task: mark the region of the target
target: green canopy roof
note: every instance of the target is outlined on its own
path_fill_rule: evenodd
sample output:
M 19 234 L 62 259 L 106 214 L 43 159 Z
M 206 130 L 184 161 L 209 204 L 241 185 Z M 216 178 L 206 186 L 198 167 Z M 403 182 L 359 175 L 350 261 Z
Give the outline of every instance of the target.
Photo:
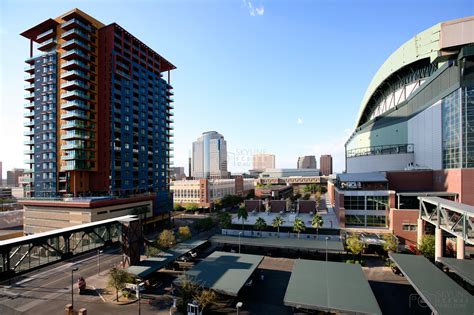
M 460 259 L 444 257 L 439 257 L 439 261 L 451 270 L 455 272 L 467 282 L 474 286 L 474 260 Z
M 465 290 L 441 270 L 423 256 L 389 253 L 390 257 L 402 272 L 406 278 L 435 314 L 442 315 L 450 315 L 455 314 L 459 315 L 466 314 L 472 315 L 474 310 L 474 298 Z
M 162 252 L 156 257 L 151 257 L 141 261 L 139 264 L 128 267 L 126 271 L 138 277 L 143 279 L 148 277 L 153 273 L 165 267 L 174 261 L 178 258 L 195 249 L 207 242 L 207 240 L 189 240 L 177 244 L 177 245 L 170 249 Z
M 275 248 L 297 249 L 304 250 L 314 250 L 325 251 L 327 242 L 327 248 L 329 252 L 343 252 L 344 248 L 342 242 L 339 240 L 330 240 L 326 241 L 291 238 L 256 237 L 240 237 L 240 245 L 249 246 Z M 216 243 L 238 245 L 239 243 L 239 237 L 237 236 L 216 235 L 208 239 L 212 242 Z
M 216 251 L 185 273 L 191 280 L 196 282 L 207 288 L 211 289 L 219 293 L 231 296 L 237 296 L 239 292 L 251 276 L 263 259 L 263 256 L 257 255 L 240 254 Z
M 345 312 L 369 314 L 382 314 L 378 304 L 368 282 L 365 277 L 360 265 L 332 262 L 305 260 L 300 259 L 295 262 L 284 299 L 285 305 L 303 309 L 333 312 Z

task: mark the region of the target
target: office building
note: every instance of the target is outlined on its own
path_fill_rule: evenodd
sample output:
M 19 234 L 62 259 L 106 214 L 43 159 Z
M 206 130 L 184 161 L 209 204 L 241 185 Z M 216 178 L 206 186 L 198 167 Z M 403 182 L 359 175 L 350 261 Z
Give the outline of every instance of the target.
M 253 156 L 253 170 L 275 169 L 275 155 L 271 154 L 256 154 L 254 155 Z
M 176 68 L 172 64 L 116 23 L 105 25 L 77 8 L 53 19 L 48 19 L 22 33 L 30 42 L 29 57 L 26 61 L 26 91 L 25 118 L 28 173 L 30 183 L 25 189 L 30 197 L 54 197 L 64 195 L 82 196 L 89 195 L 116 195 L 121 196 L 151 192 L 156 195 L 155 209 L 171 208 L 172 201 L 169 189 L 173 115 L 172 87 L 170 83 L 170 71 Z M 39 54 L 34 54 L 35 45 Z
M 186 178 L 185 172 L 184 171 L 184 167 L 173 167 L 171 176 L 173 180 L 181 180 Z
M 10 187 L 18 187 L 19 185 L 19 181 L 20 177 L 22 177 L 24 173 L 24 169 L 14 168 L 13 170 L 7 171 L 7 186 Z
M 227 170 L 227 145 L 223 136 L 215 131 L 208 131 L 210 132 L 205 132 L 193 143 L 192 150 L 192 177 L 197 179 L 202 178 L 211 178 L 215 179 L 224 178 L 228 178 L 229 174 Z
M 3 174 L 2 161 L 0 161 L 0 186 L 4 185 L 3 184 Z
M 315 169 L 317 168 L 317 164 L 315 156 L 301 156 L 303 157 L 299 157 L 297 163 L 297 168 L 300 169 Z
M 333 172 L 333 160 L 331 155 L 321 155 L 320 158 L 320 167 L 321 175 L 328 176 L 332 174 Z
M 194 204 L 204 208 L 213 207 L 214 203 L 219 200 L 228 195 L 246 196 L 254 187 L 255 179 L 243 178 L 242 176 L 238 176 L 231 179 L 201 179 L 189 180 L 173 181 L 171 184 L 171 189 L 173 193 L 175 203 L 183 205 L 188 204 Z

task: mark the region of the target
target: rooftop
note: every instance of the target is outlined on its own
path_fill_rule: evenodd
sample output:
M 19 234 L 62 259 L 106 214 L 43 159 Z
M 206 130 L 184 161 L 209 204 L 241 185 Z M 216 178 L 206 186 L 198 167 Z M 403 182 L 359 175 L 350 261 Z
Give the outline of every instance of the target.
M 382 314 L 376 299 L 364 274 L 360 265 L 331 262 L 316 261 L 299 259 L 295 262 L 284 299 L 284 304 L 291 307 L 330 312 L 352 313 L 363 314 Z
M 216 251 L 196 265 L 185 274 L 194 281 L 201 284 L 205 287 L 213 290 L 219 293 L 231 296 L 237 296 L 239 292 L 257 268 L 263 259 L 263 256 L 258 255 L 240 254 Z

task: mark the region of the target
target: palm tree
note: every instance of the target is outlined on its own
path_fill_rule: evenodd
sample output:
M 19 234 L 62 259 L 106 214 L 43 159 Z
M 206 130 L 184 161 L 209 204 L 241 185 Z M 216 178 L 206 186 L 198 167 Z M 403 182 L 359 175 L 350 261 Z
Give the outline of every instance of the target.
M 304 231 L 306 227 L 304 221 L 299 218 L 296 218 L 294 222 L 293 229 L 294 232 L 297 232 L 298 236 L 298 240 L 300 237 L 300 233 Z
M 242 221 L 242 231 L 244 226 L 244 221 L 247 220 L 248 216 L 248 214 L 247 210 L 245 206 L 243 206 L 238 209 L 237 214 L 238 219 L 241 219 Z
M 281 216 L 278 216 L 274 218 L 272 222 L 272 225 L 275 229 L 276 227 L 279 234 L 280 232 L 280 225 L 281 227 L 284 223 L 285 222 Z
M 259 217 L 256 221 L 255 226 L 255 228 L 261 232 L 263 229 L 265 229 L 267 225 L 266 222 L 263 218 Z M 261 234 L 260 232 L 260 237 L 261 235 Z
M 317 213 L 312 217 L 312 221 L 311 223 L 312 227 L 317 229 L 317 236 L 319 233 L 319 227 L 323 225 L 324 222 L 320 214 L 318 213 Z

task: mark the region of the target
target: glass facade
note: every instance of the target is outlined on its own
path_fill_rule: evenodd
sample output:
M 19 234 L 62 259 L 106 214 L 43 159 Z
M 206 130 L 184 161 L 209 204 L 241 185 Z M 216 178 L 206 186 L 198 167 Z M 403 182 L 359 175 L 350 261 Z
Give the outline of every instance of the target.
M 459 89 L 442 99 L 442 146 L 443 168 L 447 169 L 458 168 L 474 168 L 474 88 Z
M 388 205 L 388 197 L 386 196 L 367 196 L 367 210 L 386 210 L 386 209 Z
M 344 208 L 347 210 L 365 210 L 365 196 L 344 196 Z

